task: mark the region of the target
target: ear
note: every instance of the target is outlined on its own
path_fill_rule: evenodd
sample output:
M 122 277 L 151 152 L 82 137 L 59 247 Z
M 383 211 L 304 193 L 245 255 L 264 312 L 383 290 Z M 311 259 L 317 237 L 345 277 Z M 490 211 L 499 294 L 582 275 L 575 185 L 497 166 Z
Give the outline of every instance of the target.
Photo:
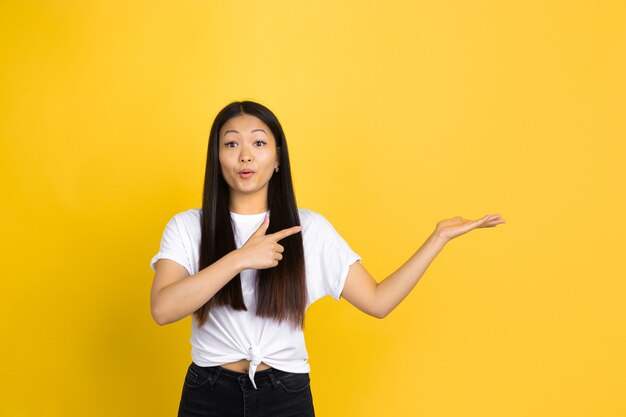
M 275 168 L 279 167 L 280 165 L 280 146 L 277 146 L 276 149 L 277 153 L 276 157 L 276 161 Z

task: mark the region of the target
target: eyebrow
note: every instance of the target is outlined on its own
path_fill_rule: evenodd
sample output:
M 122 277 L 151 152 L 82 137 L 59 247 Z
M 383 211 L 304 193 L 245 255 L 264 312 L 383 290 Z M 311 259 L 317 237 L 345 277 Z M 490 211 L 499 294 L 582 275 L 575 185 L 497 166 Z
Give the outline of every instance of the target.
M 236 130 L 232 129 L 224 132 L 223 136 L 230 132 L 236 133 L 240 133 Z M 250 132 L 253 133 L 257 131 L 260 131 L 266 134 L 267 136 L 267 133 L 262 129 L 254 129 Z

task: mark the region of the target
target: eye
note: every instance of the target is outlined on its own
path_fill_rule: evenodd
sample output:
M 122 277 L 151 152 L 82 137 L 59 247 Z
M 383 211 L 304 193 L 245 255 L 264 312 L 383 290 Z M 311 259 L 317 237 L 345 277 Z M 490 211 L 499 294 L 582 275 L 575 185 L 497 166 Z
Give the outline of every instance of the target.
M 261 140 L 258 140 L 254 142 L 256 146 L 262 146 L 266 144 L 266 142 Z
M 237 146 L 236 142 L 232 141 L 225 143 L 225 146 L 229 148 L 235 148 L 233 147 Z

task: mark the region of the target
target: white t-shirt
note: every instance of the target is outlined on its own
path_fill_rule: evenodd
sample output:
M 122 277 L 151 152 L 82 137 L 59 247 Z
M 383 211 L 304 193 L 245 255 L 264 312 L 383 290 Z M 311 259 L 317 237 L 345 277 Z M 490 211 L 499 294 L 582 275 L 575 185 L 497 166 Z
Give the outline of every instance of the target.
M 280 324 L 274 320 L 256 317 L 255 270 L 247 269 L 240 273 L 243 298 L 248 311 L 236 311 L 229 307 L 211 307 L 208 318 L 203 327 L 198 327 L 196 317 L 192 315 L 191 355 L 193 362 L 200 366 L 216 366 L 245 359 L 250 361 L 249 376 L 255 388 L 254 375 L 259 364 L 263 362 L 274 368 L 288 372 L 309 373 L 308 355 L 302 330 L 293 328 L 287 321 Z M 320 298 L 329 295 L 338 300 L 343 289 L 350 265 L 361 259 L 321 214 L 300 207 L 299 213 L 305 260 L 306 281 L 308 294 L 307 307 Z M 191 276 L 199 272 L 199 252 L 201 237 L 200 219 L 201 209 L 197 208 L 178 213 L 168 222 L 162 236 L 159 252 L 151 259 L 150 266 L 154 270 L 156 261 L 163 258 L 170 259 L 184 266 Z M 246 215 L 231 212 L 236 247 L 240 248 L 261 224 L 268 212 Z

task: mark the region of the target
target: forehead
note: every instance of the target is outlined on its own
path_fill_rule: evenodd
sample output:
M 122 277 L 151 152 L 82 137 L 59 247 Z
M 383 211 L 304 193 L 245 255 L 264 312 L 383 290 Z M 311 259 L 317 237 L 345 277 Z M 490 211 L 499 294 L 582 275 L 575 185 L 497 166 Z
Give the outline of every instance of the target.
M 273 137 L 272 133 L 268 126 L 261 120 L 255 116 L 247 114 L 240 114 L 228 120 L 220 129 L 220 138 L 226 134 L 231 135 L 235 135 L 238 133 L 226 132 L 230 130 L 235 130 L 241 135 L 249 135 L 253 133 L 258 133 L 263 134 L 263 131 L 269 137 Z

